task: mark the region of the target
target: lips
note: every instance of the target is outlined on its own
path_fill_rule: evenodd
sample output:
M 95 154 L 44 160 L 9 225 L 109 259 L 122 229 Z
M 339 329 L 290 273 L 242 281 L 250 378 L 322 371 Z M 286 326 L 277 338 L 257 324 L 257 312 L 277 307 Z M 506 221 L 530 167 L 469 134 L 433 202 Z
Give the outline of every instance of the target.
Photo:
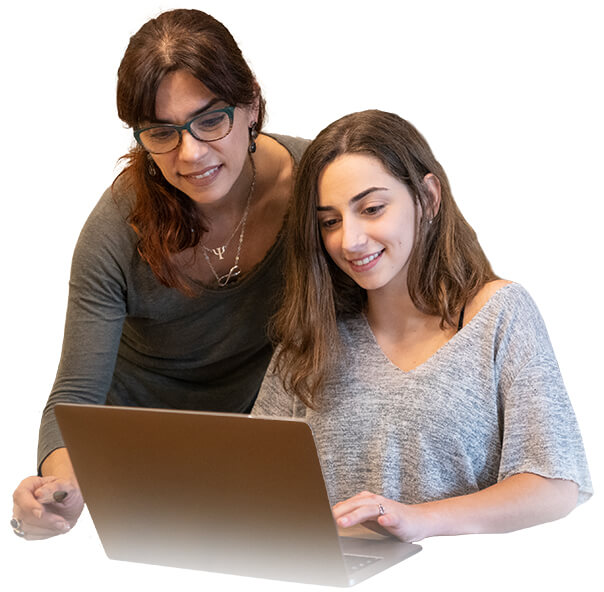
M 180 174 L 181 178 L 185 179 L 186 181 L 195 185 L 201 186 L 206 185 L 212 182 L 220 172 L 222 165 L 217 165 L 208 167 L 200 171 L 196 171 L 192 173 L 184 174 Z
M 363 271 L 367 270 L 371 268 L 376 264 L 378 259 L 383 253 L 385 249 L 382 249 L 381 251 L 371 254 L 359 259 L 349 260 L 351 267 L 356 271 Z

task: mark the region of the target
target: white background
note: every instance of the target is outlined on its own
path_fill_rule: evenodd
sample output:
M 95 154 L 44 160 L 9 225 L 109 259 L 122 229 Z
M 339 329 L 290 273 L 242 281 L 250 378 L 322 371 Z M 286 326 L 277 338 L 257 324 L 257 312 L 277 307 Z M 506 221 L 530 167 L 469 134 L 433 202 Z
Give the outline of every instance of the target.
M 447 172 L 457 200 L 500 276 L 521 282 L 532 293 L 546 321 L 581 426 L 597 494 L 602 488 L 602 294 L 603 106 L 602 73 L 604 50 L 600 1 L 421 1 L 207 1 L 188 5 L 208 11 L 229 27 L 255 72 L 268 100 L 268 131 L 311 137 L 331 121 L 355 109 L 380 108 L 397 112 L 420 128 Z M 11 534 L 11 493 L 20 479 L 34 472 L 38 421 L 56 370 L 61 345 L 71 253 L 84 219 L 115 175 L 117 158 L 127 151 L 132 137 L 117 118 L 114 98 L 117 67 L 130 36 L 150 17 L 175 5 L 150 1 L 58 2 L 15 3 L 2 11 L 1 62 L 1 225 L 2 394 L 5 410 L 1 415 L 2 461 L 0 500 L 3 582 L 31 589 L 36 579 L 44 589 L 67 591 L 85 589 L 207 589 L 235 585 L 261 590 L 303 589 L 309 587 L 107 561 L 86 514 L 72 534 L 48 541 L 28 544 Z M 421 554 L 358 587 L 369 590 L 405 588 L 467 590 L 592 588 L 600 576 L 601 544 L 590 540 L 603 529 L 602 506 L 598 495 L 563 521 L 508 535 L 439 538 L 424 541 Z

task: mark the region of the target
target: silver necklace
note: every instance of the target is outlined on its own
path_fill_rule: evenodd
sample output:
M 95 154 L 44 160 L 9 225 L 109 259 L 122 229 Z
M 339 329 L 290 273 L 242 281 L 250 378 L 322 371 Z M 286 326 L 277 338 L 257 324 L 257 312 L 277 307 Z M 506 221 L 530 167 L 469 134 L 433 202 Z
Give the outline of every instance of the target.
M 220 259 L 218 260 L 223 260 L 225 252 L 236 233 L 243 223 L 244 217 L 247 214 L 245 209 L 241 218 L 238 223 L 235 227 L 232 233 L 224 245 L 215 248 L 211 248 L 204 245 L 202 247 L 205 253 L 210 253 L 214 255 Z
M 229 238 L 225 244 L 214 249 L 202 245 L 204 256 L 208 264 L 220 287 L 225 287 L 232 280 L 241 274 L 241 270 L 238 264 L 240 256 L 251 199 L 254 190 L 256 179 L 256 169 L 254 161 L 250 154 L 250 160 L 253 172 L 253 176 L 249 191 L 245 208 L 242 217 Z M 208 255 L 210 252 L 217 256 L 220 260 L 224 259 L 224 253 L 230 242 L 240 227 L 241 228 L 235 260 L 233 265 L 227 273 L 219 276 Z

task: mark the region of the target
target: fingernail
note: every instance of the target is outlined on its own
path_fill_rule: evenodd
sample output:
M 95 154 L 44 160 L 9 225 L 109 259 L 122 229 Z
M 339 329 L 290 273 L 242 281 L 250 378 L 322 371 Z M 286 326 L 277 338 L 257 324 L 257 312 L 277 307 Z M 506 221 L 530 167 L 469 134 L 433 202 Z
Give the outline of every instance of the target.
M 56 524 L 57 529 L 62 531 L 65 532 L 69 531 L 70 529 L 69 523 L 61 522 Z
M 32 513 L 37 519 L 41 519 L 42 517 L 42 510 L 38 509 L 34 509 Z
M 63 491 L 55 491 L 53 494 L 53 499 L 57 502 L 59 503 L 63 501 L 67 496 L 67 492 Z

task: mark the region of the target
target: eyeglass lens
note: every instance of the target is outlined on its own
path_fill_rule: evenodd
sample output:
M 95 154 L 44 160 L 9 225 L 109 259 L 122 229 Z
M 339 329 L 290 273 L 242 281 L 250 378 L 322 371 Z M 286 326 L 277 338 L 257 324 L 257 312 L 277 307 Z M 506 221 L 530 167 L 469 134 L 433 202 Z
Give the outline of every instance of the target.
M 219 110 L 202 114 L 188 122 L 184 127 L 199 141 L 214 141 L 223 138 L 230 132 L 232 125 L 232 119 L 226 111 Z M 179 145 L 182 129 L 172 126 L 155 126 L 139 132 L 139 140 L 145 149 L 152 153 L 162 153 L 171 151 Z

